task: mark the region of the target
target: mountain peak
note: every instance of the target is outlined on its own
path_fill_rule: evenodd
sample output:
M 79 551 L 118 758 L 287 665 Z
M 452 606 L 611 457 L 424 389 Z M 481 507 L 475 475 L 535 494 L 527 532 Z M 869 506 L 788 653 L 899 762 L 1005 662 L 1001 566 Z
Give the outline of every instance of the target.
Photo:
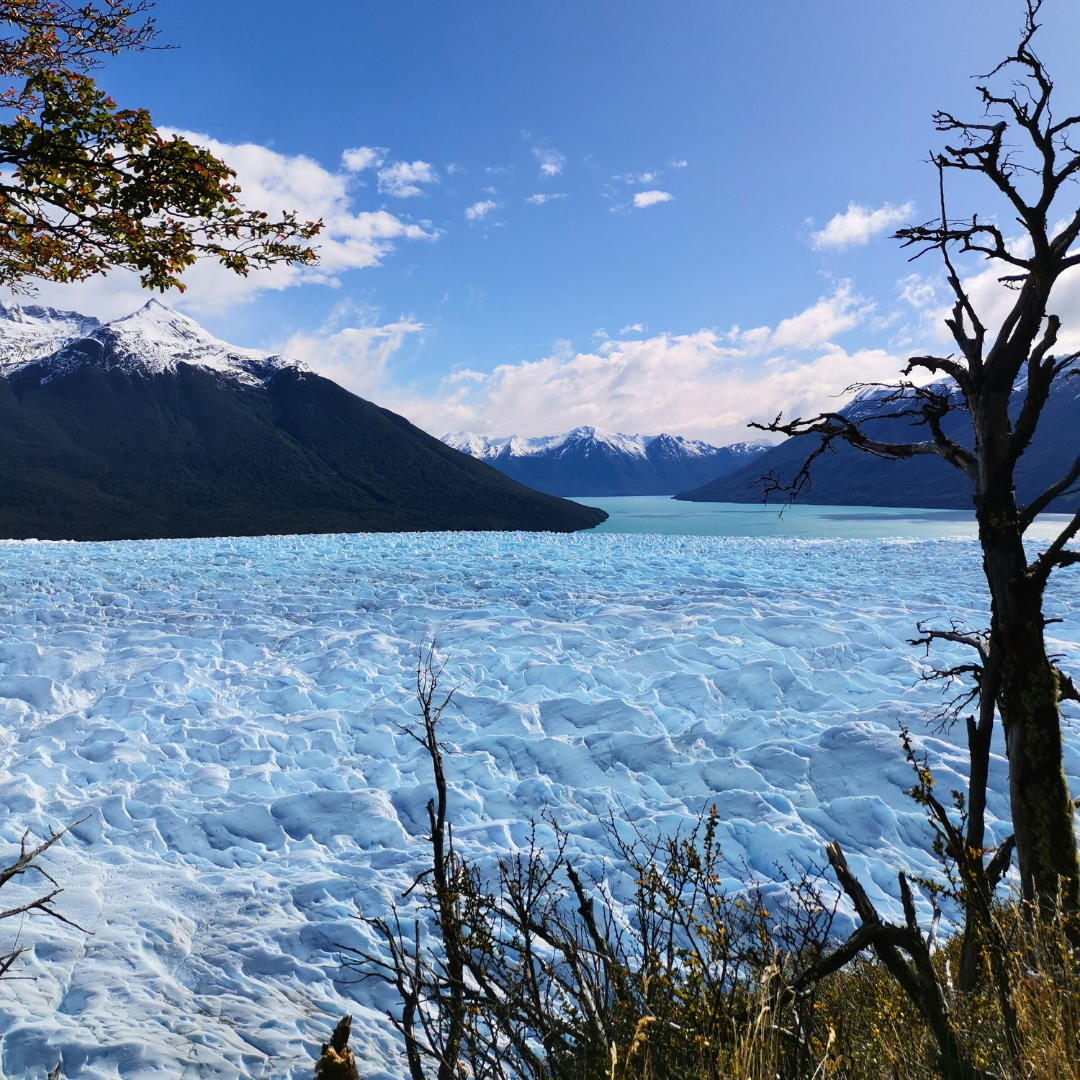
M 157 374 L 174 370 L 179 363 L 213 369 L 240 382 L 252 385 L 261 384 L 269 372 L 286 367 L 308 370 L 302 363 L 255 350 L 237 347 L 214 337 L 192 318 L 177 311 L 154 297 L 133 313 L 103 324 L 93 317 L 31 305 L 0 303 L 0 375 L 5 376 L 31 364 L 44 365 L 43 381 L 87 363 L 147 374 Z M 79 341 L 92 338 L 100 347 L 79 347 Z
M 509 476 L 544 492 L 573 497 L 673 494 L 701 484 L 739 466 L 766 449 L 744 443 L 729 447 L 716 447 L 706 443 L 664 433 L 654 436 L 630 435 L 605 430 L 585 424 L 560 435 L 533 437 L 512 436 L 495 438 L 471 432 L 459 432 L 443 436 L 443 442 L 468 455 L 484 460 Z
M 101 323 L 96 318 L 37 304 L 21 304 L 10 301 L 0 301 L 0 375 L 47 357 L 73 340 L 87 336 L 100 327 Z

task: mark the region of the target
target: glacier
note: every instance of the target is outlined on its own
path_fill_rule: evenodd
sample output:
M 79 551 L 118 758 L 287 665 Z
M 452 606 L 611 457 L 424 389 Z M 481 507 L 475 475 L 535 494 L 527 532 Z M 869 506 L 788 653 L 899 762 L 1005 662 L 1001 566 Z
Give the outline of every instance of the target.
M 341 1013 L 352 1012 L 361 1075 L 382 1080 L 404 1075 L 380 986 L 350 982 L 337 967 L 336 946 L 370 943 L 353 913 L 383 914 L 423 863 L 424 806 L 432 788 L 423 751 L 401 730 L 416 718 L 412 691 L 418 647 L 433 638 L 457 692 L 444 721 L 456 842 L 481 862 L 525 842 L 529 820 L 547 812 L 569 830 L 581 869 L 618 880 L 599 822 L 611 810 L 651 833 L 685 827 L 714 802 L 724 822 L 723 846 L 734 888 L 744 866 L 763 877 L 820 861 L 824 841 L 838 838 L 874 898 L 892 911 L 897 867 L 933 874 L 922 813 L 903 793 L 912 781 L 896 735 L 901 722 L 916 732 L 943 791 L 963 785 L 962 733 L 934 729 L 925 721 L 942 704 L 941 686 L 921 680 L 928 658 L 908 643 L 918 620 L 986 622 L 978 548 L 971 539 L 828 539 L 579 534 L 473 534 L 343 535 L 89 544 L 0 542 L 0 853 L 10 854 L 28 825 L 40 834 L 84 818 L 47 856 L 46 868 L 64 887 L 59 909 L 90 933 L 38 917 L 0 931 L 32 946 L 18 981 L 0 980 L 0 1060 L 5 1077 L 41 1077 L 62 1058 L 64 1078 L 309 1077 L 318 1048 Z M 1080 658 L 1080 587 L 1065 573 L 1048 590 L 1049 646 L 1068 666 Z M 1000 745 L 992 762 L 990 838 L 1007 832 L 1006 772 Z M 1080 788 L 1080 735 L 1066 731 L 1070 787 Z

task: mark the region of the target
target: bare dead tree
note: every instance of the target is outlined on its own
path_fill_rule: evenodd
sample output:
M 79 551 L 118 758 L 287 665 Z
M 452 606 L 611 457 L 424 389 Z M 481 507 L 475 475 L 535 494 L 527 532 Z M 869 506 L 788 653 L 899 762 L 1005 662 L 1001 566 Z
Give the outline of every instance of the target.
M 361 917 L 378 933 L 390 959 L 345 947 L 341 949 L 344 965 L 358 969 L 362 978 L 376 976 L 396 987 L 401 1003 L 400 1015 L 388 1016 L 404 1039 L 410 1080 L 427 1080 L 426 1060 L 435 1063 L 437 1080 L 458 1080 L 463 1041 L 467 1030 L 465 970 L 466 945 L 462 901 L 470 892 L 463 877 L 469 870 L 454 851 L 451 827 L 447 819 L 448 790 L 437 728 L 454 695 L 453 689 L 436 704 L 437 689 L 446 663 L 437 659 L 433 644 L 425 651 L 421 648 L 416 671 L 416 698 L 420 711 L 420 730 L 404 726 L 403 733 L 419 742 L 429 756 L 434 774 L 437 796 L 427 804 L 433 865 L 417 877 L 403 899 L 420 887 L 426 909 L 439 933 L 440 950 L 424 949 L 420 919 L 414 921 L 409 935 L 395 904 L 390 917 Z
M 1034 520 L 1057 498 L 1078 493 L 1080 458 L 1062 465 L 1062 477 L 1024 505 L 1017 504 L 1013 469 L 1031 442 L 1051 392 L 1076 370 L 1080 352 L 1055 352 L 1062 321 L 1050 311 L 1055 285 L 1066 271 L 1079 265 L 1080 207 L 1067 203 L 1068 184 L 1080 178 L 1080 152 L 1075 143 L 1080 113 L 1057 119 L 1051 110 L 1052 81 L 1032 46 L 1043 0 L 1028 0 L 1019 45 L 978 86 L 984 116 L 972 122 L 943 111 L 934 114 L 935 128 L 953 139 L 931 157 L 939 178 L 940 214 L 926 223 L 899 229 L 894 238 L 917 250 L 913 258 L 937 252 L 955 301 L 946 322 L 958 351 L 947 356 L 911 356 L 897 385 L 878 397 L 879 410 L 860 419 L 834 412 L 752 426 L 791 436 L 816 433 L 821 439 L 790 485 L 767 479 L 766 488 L 796 496 L 808 485 L 813 461 L 840 442 L 888 460 L 935 454 L 970 480 L 991 603 L 991 623 L 986 635 L 927 629 L 919 640 L 927 644 L 942 640 L 968 645 L 977 655 L 970 671 L 979 684 L 980 713 L 968 721 L 971 766 L 965 845 L 982 858 L 987 767 L 996 707 L 1004 729 L 1009 763 L 1011 810 L 1023 899 L 1051 911 L 1080 909 L 1080 869 L 1072 803 L 1063 766 L 1061 701 L 1080 698 L 1071 680 L 1056 667 L 1044 644 L 1043 594 L 1052 571 L 1080 563 L 1080 551 L 1068 546 L 1080 531 L 1080 510 L 1037 557 L 1029 561 L 1023 540 Z M 983 321 L 953 259 L 955 253 L 978 255 L 1006 271 L 999 280 L 1016 291 L 1015 302 L 994 334 Z M 952 218 L 946 211 L 946 176 L 955 171 L 985 179 L 1016 217 L 1021 237 L 1011 238 L 989 217 Z M 927 432 L 923 440 L 899 443 L 875 440 L 867 429 L 867 418 L 906 418 Z M 959 410 L 970 418 L 970 448 L 946 434 L 943 419 Z M 908 380 L 914 374 L 939 380 L 928 387 Z M 1002 92 L 993 87 L 1005 75 L 1014 77 Z
M 862 886 L 850 869 L 838 843 L 832 842 L 826 848 L 828 859 L 843 890 L 853 904 L 861 924 L 845 941 L 794 981 L 792 991 L 798 994 L 845 966 L 866 950 L 872 950 L 883 966 L 898 983 L 930 1029 L 938 1046 L 940 1074 L 948 1080 L 993 1080 L 993 1075 L 978 1067 L 963 1047 L 952 1016 L 948 999 L 931 959 L 932 933 L 924 933 L 919 925 L 910 885 L 903 870 L 898 876 L 905 919 L 904 925 L 900 926 L 881 918 Z
M 87 932 L 55 908 L 54 900 L 63 890 L 57 882 L 41 864 L 41 857 L 70 830 L 69 826 L 36 844 L 30 843 L 31 833 L 28 828 L 21 839 L 19 854 L 15 861 L 0 869 L 0 889 L 26 874 L 35 873 L 45 879 L 53 887 L 40 895 L 6 910 L 0 910 L 0 920 L 19 918 L 36 914 L 44 915 L 81 931 Z M 0 978 L 10 975 L 13 965 L 28 949 L 20 943 L 18 935 L 12 945 L 5 951 L 0 953 Z
M 362 979 L 375 977 L 397 990 L 398 1005 L 388 1016 L 404 1041 L 410 1080 L 468 1075 L 479 1080 L 624 1080 L 641 1074 L 663 1080 L 692 1075 L 715 1079 L 724 1074 L 723 1048 L 737 1041 L 758 1009 L 747 1004 L 814 962 L 830 937 L 832 912 L 807 878 L 796 884 L 797 911 L 784 932 L 775 929 L 752 882 L 741 896 L 723 891 L 716 808 L 685 835 L 647 839 L 632 824 L 609 819 L 611 849 L 633 883 L 632 900 L 617 906 L 604 882 L 590 883 L 569 860 L 567 835 L 552 821 L 553 844 L 545 852 L 534 823 L 527 848 L 499 859 L 492 881 L 454 849 L 448 814 L 448 790 L 438 724 L 451 696 L 435 702 L 442 669 L 430 650 L 418 663 L 417 698 L 422 721 L 411 733 L 427 751 L 435 777 L 436 797 L 428 804 L 431 862 L 402 896 L 419 895 L 417 916 L 406 920 L 394 903 L 389 916 L 360 916 L 380 940 L 380 952 L 341 946 L 342 963 Z M 815 1016 L 812 991 L 784 1004 L 795 1025 L 774 1024 L 793 1078 L 811 1057 Z

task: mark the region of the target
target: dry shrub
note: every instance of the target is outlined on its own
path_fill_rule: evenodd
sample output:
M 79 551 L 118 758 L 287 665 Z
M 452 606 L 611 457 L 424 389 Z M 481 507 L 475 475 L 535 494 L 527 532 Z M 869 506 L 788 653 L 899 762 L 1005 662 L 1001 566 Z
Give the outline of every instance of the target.
M 832 930 L 839 893 L 819 871 L 783 881 L 786 903 L 767 906 L 760 883 L 748 875 L 734 894 L 726 889 L 715 808 L 685 835 L 647 838 L 626 820 L 609 820 L 608 835 L 615 864 L 625 868 L 634 887 L 617 903 L 607 881 L 584 881 L 570 862 L 566 836 L 551 822 L 557 843 L 547 852 L 536 844 L 501 861 L 493 880 L 455 850 L 448 815 L 448 792 L 437 726 L 450 697 L 435 705 L 439 669 L 429 656 L 416 675 L 423 724 L 413 733 L 430 755 L 438 794 L 428 805 L 432 863 L 407 892 L 413 911 L 363 919 L 382 941 L 379 953 L 342 949 L 345 967 L 394 986 L 402 1004 L 389 1018 L 405 1041 L 409 1080 L 931 1080 L 1080 1080 L 1080 959 L 1074 946 L 1078 928 L 1062 916 L 1017 902 L 995 903 L 982 852 L 965 848 L 962 832 L 934 796 L 929 771 L 912 756 L 918 782 L 912 793 L 930 812 L 948 883 L 919 882 L 936 902 L 943 895 L 967 914 L 967 953 L 962 934 L 940 939 L 919 927 L 910 881 L 898 874 L 905 922 L 896 925 L 879 916 L 835 843 L 826 846 L 832 873 L 860 919 L 856 931 L 841 941 Z M 966 990 L 957 988 L 963 953 Z

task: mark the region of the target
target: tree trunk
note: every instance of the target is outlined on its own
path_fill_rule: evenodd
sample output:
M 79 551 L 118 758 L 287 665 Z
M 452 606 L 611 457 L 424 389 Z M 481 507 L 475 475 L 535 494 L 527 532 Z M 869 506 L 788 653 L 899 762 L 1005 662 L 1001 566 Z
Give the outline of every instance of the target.
M 985 845 L 985 813 L 991 745 L 998 692 L 998 648 L 991 640 L 981 677 L 979 718 L 969 717 L 967 727 L 970 764 L 967 806 L 968 814 L 965 842 L 969 851 L 982 852 Z M 977 904 L 972 902 L 967 905 L 958 979 L 959 990 L 966 992 L 974 990 L 978 979 L 979 959 L 979 917 Z M 988 905 L 993 900 L 988 893 L 985 898 Z
M 1009 764 L 1011 809 L 1023 900 L 1038 903 L 1047 912 L 1060 905 L 1065 911 L 1077 910 L 1080 899 L 1080 871 L 1074 827 L 1074 814 L 1064 770 L 1058 675 L 1047 656 L 1044 639 L 1043 584 L 1029 575 L 1010 485 L 1008 505 L 977 506 L 986 575 L 992 599 L 991 639 L 999 660 L 997 699 L 1004 731 Z

